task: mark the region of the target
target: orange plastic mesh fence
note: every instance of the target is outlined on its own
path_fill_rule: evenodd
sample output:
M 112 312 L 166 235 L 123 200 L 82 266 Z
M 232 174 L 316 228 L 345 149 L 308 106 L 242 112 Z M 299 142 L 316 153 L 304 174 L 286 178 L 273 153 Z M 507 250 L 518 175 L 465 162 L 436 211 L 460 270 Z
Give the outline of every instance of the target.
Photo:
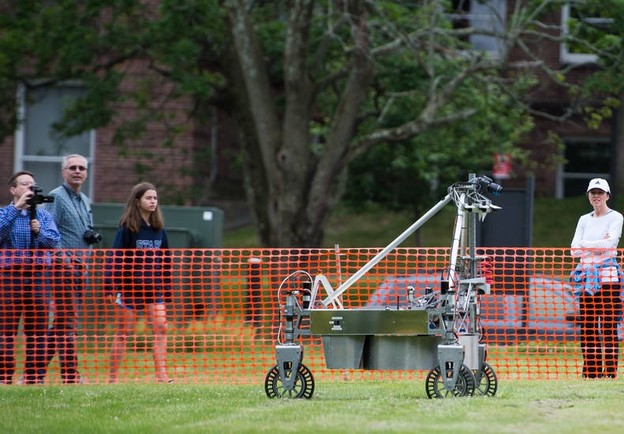
M 58 250 L 50 262 L 40 257 L 35 266 L 14 261 L 8 269 L 6 259 L 2 271 L 3 322 L 22 313 L 11 309 L 25 309 L 15 340 L 15 363 L 14 382 L 23 375 L 27 341 L 32 333 L 36 301 L 21 299 L 16 292 L 32 291 L 36 276 L 42 276 L 47 303 L 39 303 L 40 308 L 46 308 L 46 328 L 55 316 L 74 315 L 66 300 L 77 295 L 75 288 L 82 288 L 77 305 L 78 321 L 76 332 L 79 374 L 90 383 L 108 383 L 113 339 L 118 330 L 114 324 L 115 312 L 122 309 L 114 304 L 116 292 L 123 286 L 124 298 L 118 301 L 131 303 L 129 298 L 133 289 L 163 291 L 167 320 L 166 365 L 167 375 L 179 383 L 261 384 L 276 361 L 275 343 L 284 340 L 283 313 L 286 290 L 295 289 L 308 276 L 324 275 L 334 290 L 382 250 L 375 248 L 341 249 L 172 249 L 161 257 L 139 251 L 98 249 L 87 251 L 65 251 L 83 259 L 76 266 L 58 258 Z M 579 326 L 575 321 L 576 305 L 570 276 L 576 264 L 566 248 L 485 248 L 478 251 L 479 271 L 491 284 L 491 293 L 479 295 L 479 317 L 483 339 L 487 344 L 487 360 L 500 379 L 554 379 L 580 376 L 582 367 Z M 408 287 L 415 287 L 415 297 L 423 296 L 428 287 L 437 292 L 447 272 L 450 248 L 396 248 L 340 296 L 345 309 L 372 307 L 393 309 L 404 307 Z M 139 310 L 125 345 L 118 373 L 118 382 L 138 382 L 157 381 L 157 371 L 153 357 L 155 338 L 146 315 Z M 326 367 L 321 337 L 312 334 L 295 340 L 304 347 L 304 363 L 318 380 L 423 379 L 428 371 L 410 370 L 388 370 L 330 369 Z M 57 383 L 63 380 L 58 351 L 47 368 L 46 382 Z M 2 324 L 4 349 L 11 345 L 11 327 Z M 59 347 L 66 331 L 60 327 L 54 341 Z M 10 369 L 10 360 L 0 356 L 0 369 Z M 321 285 L 317 300 L 328 296 Z M 34 347 L 38 355 L 43 349 L 38 340 Z M 166 270 L 158 277 L 158 266 Z

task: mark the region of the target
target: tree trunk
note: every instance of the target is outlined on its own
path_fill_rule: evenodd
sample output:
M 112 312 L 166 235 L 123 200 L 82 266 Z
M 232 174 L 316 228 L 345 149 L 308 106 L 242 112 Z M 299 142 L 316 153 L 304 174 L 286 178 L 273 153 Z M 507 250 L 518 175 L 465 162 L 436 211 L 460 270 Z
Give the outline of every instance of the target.
M 247 15 L 244 0 L 232 0 L 227 3 L 235 49 L 236 72 L 245 91 L 246 102 L 240 97 L 236 115 L 240 120 L 240 134 L 243 147 L 248 200 L 264 247 L 319 247 L 323 238 L 323 228 L 342 190 L 350 146 L 361 104 L 365 99 L 372 72 L 368 53 L 367 18 L 364 7 L 357 1 L 351 11 L 356 47 L 352 68 L 334 115 L 328 139 L 320 156 L 311 152 L 313 139 L 310 133 L 311 108 L 314 96 L 307 66 L 308 56 L 307 42 L 314 0 L 291 1 L 285 50 L 284 95 L 285 106 L 282 113 L 274 103 L 274 95 L 250 19 Z

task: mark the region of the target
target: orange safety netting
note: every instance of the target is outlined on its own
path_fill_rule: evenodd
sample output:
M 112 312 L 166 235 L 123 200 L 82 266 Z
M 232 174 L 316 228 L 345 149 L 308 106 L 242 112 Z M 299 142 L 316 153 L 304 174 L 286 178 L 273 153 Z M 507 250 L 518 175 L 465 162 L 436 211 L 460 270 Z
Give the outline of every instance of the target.
M 315 275 L 323 274 L 335 289 L 382 250 L 375 248 L 345 249 L 171 249 L 161 260 L 167 271 L 157 284 L 166 289 L 167 335 L 166 365 L 169 377 L 180 383 L 260 384 L 276 361 L 275 346 L 280 337 L 284 294 L 297 281 L 288 279 L 296 270 Z M 567 249 L 559 248 L 479 248 L 480 272 L 491 284 L 491 293 L 479 296 L 479 314 L 482 338 L 487 344 L 487 360 L 500 379 L 552 379 L 581 376 L 582 362 L 579 327 L 575 317 L 577 310 L 570 275 L 576 264 Z M 139 255 L 130 250 L 95 249 L 87 251 L 65 251 L 81 258 L 80 266 L 74 267 L 55 253 L 51 261 L 40 261 L 34 266 L 21 265 L 2 269 L 2 294 L 6 299 L 17 279 L 22 281 L 22 288 L 39 272 L 45 281 L 46 325 L 55 315 L 72 314 L 64 300 L 75 297 L 75 287 L 83 287 L 78 302 L 77 352 L 80 375 L 90 383 L 106 383 L 109 379 L 110 351 L 114 335 L 114 310 L 119 309 L 105 295 L 120 284 L 133 288 L 135 272 L 143 272 L 149 260 L 135 260 Z M 414 288 L 416 297 L 439 289 L 449 263 L 450 248 L 396 248 L 340 296 L 345 309 L 372 307 L 393 309 L 401 307 L 406 299 L 408 286 Z M 119 382 L 155 382 L 154 337 L 145 315 L 138 315 L 117 375 Z M 375 370 L 334 370 L 326 368 L 320 335 L 302 336 L 299 341 L 305 350 L 304 362 L 318 380 L 405 379 L 423 379 L 428 372 Z M 25 349 L 33 306 L 27 305 L 15 339 L 16 368 L 13 383 L 23 374 Z M 49 365 L 45 382 L 60 383 L 62 379 L 58 353 Z M 44 351 L 38 340 L 35 351 Z M 326 294 L 321 287 L 318 297 L 323 298 Z M 10 338 L 3 336 L 5 346 Z M 63 339 L 62 332 L 54 339 Z

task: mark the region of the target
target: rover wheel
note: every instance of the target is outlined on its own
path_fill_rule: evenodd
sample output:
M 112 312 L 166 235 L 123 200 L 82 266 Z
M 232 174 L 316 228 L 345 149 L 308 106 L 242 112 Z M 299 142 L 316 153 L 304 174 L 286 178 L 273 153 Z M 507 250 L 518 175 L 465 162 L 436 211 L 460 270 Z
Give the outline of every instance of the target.
M 430 399 L 435 398 L 443 398 L 457 396 L 472 396 L 475 390 L 476 384 L 475 376 L 472 372 L 466 365 L 462 364 L 457 379 L 455 386 L 452 390 L 447 390 L 444 384 L 440 367 L 439 365 L 432 369 L 427 376 L 426 381 L 426 391 L 427 395 Z
M 288 390 L 284 387 L 283 381 L 280 377 L 277 364 L 270 369 L 265 378 L 265 393 L 270 398 L 280 398 L 284 397 L 291 398 L 303 398 L 310 399 L 314 391 L 314 379 L 310 370 L 304 365 L 300 363 L 292 389 Z M 289 362 L 285 372 L 287 376 L 292 375 L 292 363 Z
M 476 384 L 475 394 L 483 396 L 495 396 L 497 389 L 497 377 L 494 370 L 488 363 L 484 362 L 480 370 L 474 372 L 477 386 Z

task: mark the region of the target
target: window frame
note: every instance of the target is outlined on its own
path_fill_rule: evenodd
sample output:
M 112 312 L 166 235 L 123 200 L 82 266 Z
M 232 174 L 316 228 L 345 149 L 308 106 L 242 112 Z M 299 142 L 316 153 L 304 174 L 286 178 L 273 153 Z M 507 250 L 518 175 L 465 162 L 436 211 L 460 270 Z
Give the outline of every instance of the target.
M 598 56 L 590 53 L 581 53 L 571 52 L 566 41 L 570 33 L 568 23 L 571 17 L 571 8 L 576 1 L 570 1 L 563 5 L 561 9 L 561 34 L 562 40 L 560 46 L 560 62 L 563 64 L 575 65 L 590 64 L 595 64 L 598 60 Z M 584 21 L 596 23 L 607 23 L 612 22 L 612 19 L 600 17 L 590 17 Z
M 485 6 L 485 10 L 489 12 L 488 14 L 480 13 L 473 11 L 474 4 L 479 0 L 465 0 L 469 8 L 469 12 L 461 12 L 457 13 L 453 12 L 446 14 L 454 29 L 459 28 L 466 28 L 460 26 L 456 27 L 455 24 L 463 20 L 467 21 L 469 28 L 473 28 L 477 30 L 486 30 L 493 33 L 504 29 L 507 18 L 507 4 L 506 0 L 497 0 L 495 5 L 490 4 Z M 496 60 L 502 58 L 504 47 L 504 40 L 493 35 L 486 35 L 476 34 L 470 36 L 468 42 L 471 47 L 471 50 L 485 53 L 490 58 Z M 475 45 L 474 37 L 479 37 L 491 40 L 493 47 L 492 49 L 477 48 Z M 503 28 L 498 30 L 496 25 L 490 26 L 481 25 L 475 27 L 474 23 L 485 23 L 493 19 Z
M 28 104 L 26 94 L 27 90 L 24 84 L 19 84 L 16 93 L 18 123 L 14 135 L 14 172 L 25 170 L 26 163 L 36 163 L 49 164 L 54 166 L 55 172 L 60 173 L 60 169 L 63 157 L 69 153 L 66 152 L 56 155 L 48 155 L 42 156 L 38 155 L 26 154 L 27 145 L 26 128 L 27 128 Z M 92 128 L 88 133 L 88 152 L 79 152 L 86 157 L 89 165 L 89 175 L 87 181 L 87 188 L 84 192 L 89 198 L 93 197 L 94 187 L 94 173 L 92 169 L 95 155 L 96 131 Z M 82 83 L 75 81 L 65 81 L 49 87 L 82 87 Z M 58 185 L 52 186 L 43 186 L 44 190 L 50 190 Z
M 612 167 L 608 172 L 580 172 L 566 171 L 567 161 L 565 160 L 566 154 L 566 149 L 562 149 L 560 156 L 561 163 L 557 164 L 555 175 L 555 198 L 562 199 L 568 196 L 572 196 L 582 194 L 582 191 L 577 191 L 567 194 L 566 189 L 566 181 L 571 180 L 585 180 L 588 182 L 592 179 L 598 177 L 610 180 Z M 570 145 L 594 144 L 603 145 L 609 149 L 609 153 L 611 153 L 613 146 L 612 140 L 606 137 L 568 137 L 563 139 L 566 148 Z

